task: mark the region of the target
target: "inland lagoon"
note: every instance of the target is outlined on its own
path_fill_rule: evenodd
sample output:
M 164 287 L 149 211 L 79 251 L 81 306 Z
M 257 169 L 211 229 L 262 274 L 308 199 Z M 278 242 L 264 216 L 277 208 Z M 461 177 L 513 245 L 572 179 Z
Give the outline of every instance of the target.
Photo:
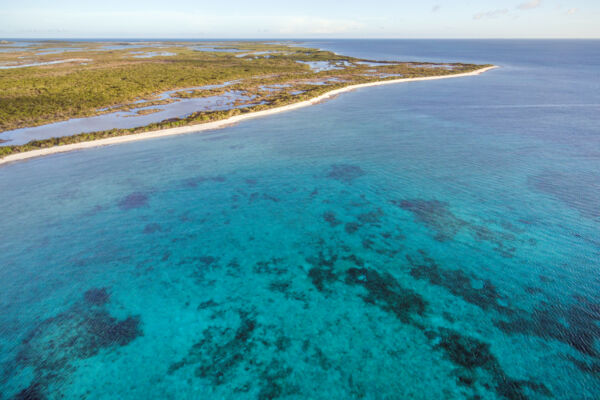
M 310 107 L 248 121 L 216 131 L 167 137 L 34 158 L 0 166 L 0 399 L 145 399 L 410 399 L 597 399 L 600 395 L 600 126 L 600 41 L 474 41 L 332 40 L 297 44 L 366 59 L 493 64 L 501 67 L 478 76 L 362 88 Z

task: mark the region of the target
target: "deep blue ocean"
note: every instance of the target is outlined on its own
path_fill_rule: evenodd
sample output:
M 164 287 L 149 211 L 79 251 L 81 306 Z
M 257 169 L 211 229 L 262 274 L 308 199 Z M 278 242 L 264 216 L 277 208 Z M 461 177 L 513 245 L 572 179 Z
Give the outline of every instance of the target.
M 493 63 L 502 67 L 479 76 L 384 86 L 353 91 L 308 108 L 254 120 L 214 132 L 185 135 L 49 156 L 0 167 L 0 399 L 600 399 L 600 41 L 565 41 L 341 40 L 308 42 L 312 46 L 372 59 Z

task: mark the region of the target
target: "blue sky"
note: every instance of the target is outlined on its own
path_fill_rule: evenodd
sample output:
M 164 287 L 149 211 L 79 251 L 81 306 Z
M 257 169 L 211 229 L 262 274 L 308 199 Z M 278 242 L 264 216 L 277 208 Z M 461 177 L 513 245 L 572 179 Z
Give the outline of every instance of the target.
M 71 0 L 0 0 L 0 37 L 21 38 L 43 37 L 66 38 L 391 38 L 600 38 L 600 0 L 594 0 L 369 0 L 345 0 L 339 1 L 317 0 L 288 1 L 258 0 L 237 1 L 201 0 L 105 0 L 101 1 Z

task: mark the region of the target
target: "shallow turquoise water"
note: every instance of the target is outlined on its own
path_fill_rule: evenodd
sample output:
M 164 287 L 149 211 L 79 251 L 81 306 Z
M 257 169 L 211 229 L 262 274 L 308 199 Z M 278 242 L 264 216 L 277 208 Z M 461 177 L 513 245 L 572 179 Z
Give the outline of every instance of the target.
M 212 398 L 521 399 L 598 398 L 600 391 L 600 298 L 599 294 L 600 156 L 597 61 L 584 56 L 565 66 L 541 68 L 543 48 L 534 42 L 528 59 L 507 42 L 505 52 L 481 50 L 482 62 L 496 56 L 504 68 L 477 77 L 362 89 L 309 108 L 252 121 L 215 132 L 159 139 L 42 158 L 0 167 L 0 364 L 1 398 L 185 399 Z M 394 44 L 374 42 L 371 47 L 383 54 Z M 586 55 L 599 45 L 589 41 Z

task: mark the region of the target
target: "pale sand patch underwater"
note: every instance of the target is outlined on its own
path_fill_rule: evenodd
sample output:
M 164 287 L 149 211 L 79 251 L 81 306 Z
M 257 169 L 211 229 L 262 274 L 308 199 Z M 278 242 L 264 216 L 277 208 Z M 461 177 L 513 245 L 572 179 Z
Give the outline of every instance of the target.
M 0 165 L 12 162 L 58 153 L 103 146 L 132 142 L 140 140 L 183 134 L 200 132 L 222 128 L 226 126 L 238 123 L 247 119 L 266 116 L 293 110 L 312 105 L 336 96 L 342 93 L 361 88 L 408 82 L 435 80 L 479 75 L 490 70 L 497 68 L 499 66 L 489 66 L 471 72 L 449 75 L 433 76 L 414 78 L 405 78 L 373 82 L 348 86 L 330 91 L 314 98 L 304 101 L 284 106 L 231 117 L 226 119 L 213 122 L 192 125 L 122 136 L 60 146 L 8 155 L 0 160 Z

